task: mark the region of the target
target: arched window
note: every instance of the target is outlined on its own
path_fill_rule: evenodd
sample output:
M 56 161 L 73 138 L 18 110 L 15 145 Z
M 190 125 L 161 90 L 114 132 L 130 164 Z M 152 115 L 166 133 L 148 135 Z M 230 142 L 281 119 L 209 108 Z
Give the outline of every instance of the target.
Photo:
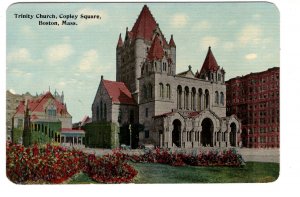
M 145 100 L 146 99 L 148 98 L 147 92 L 147 88 L 145 84 L 143 87 L 143 92 L 144 96 L 143 94 Z
M 182 87 L 179 85 L 177 88 L 177 109 L 181 109 L 182 107 Z
M 149 98 L 152 98 L 153 97 L 152 93 L 153 89 L 151 84 L 149 84 L 148 87 L 149 95 L 148 93 Z
M 215 104 L 219 104 L 219 95 L 218 91 L 215 91 Z
M 107 107 L 105 102 L 104 105 L 104 120 L 107 121 Z
M 220 102 L 224 107 L 224 93 L 222 91 L 220 94 Z
M 171 97 L 171 92 L 170 85 L 168 84 L 166 85 L 167 89 L 167 96 L 166 96 L 169 100 Z
M 203 98 L 201 97 L 203 97 L 203 93 L 201 88 L 199 89 L 198 90 L 198 100 L 197 107 L 198 111 L 202 110 L 203 106 L 202 105 L 203 100 L 202 102 Z
M 206 110 L 207 109 L 209 108 L 209 103 L 210 97 L 209 99 L 210 95 L 209 97 L 209 92 L 206 88 L 205 93 L 205 101 L 204 99 L 205 103 L 205 106 L 204 104 Z
M 164 87 L 162 83 L 159 84 L 160 90 L 160 98 L 164 98 Z
M 188 103 L 189 97 L 189 89 L 186 85 L 184 92 L 184 109 L 187 109 L 188 111 L 189 107 L 189 101 Z
M 192 92 L 191 97 L 191 108 L 192 110 L 196 110 L 196 90 L 193 86 L 192 90 L 191 94 Z
M 100 117 L 99 115 L 100 111 L 99 106 L 97 104 L 96 111 L 96 121 L 99 121 Z
M 100 120 L 104 119 L 103 118 L 103 103 L 101 99 L 100 104 Z

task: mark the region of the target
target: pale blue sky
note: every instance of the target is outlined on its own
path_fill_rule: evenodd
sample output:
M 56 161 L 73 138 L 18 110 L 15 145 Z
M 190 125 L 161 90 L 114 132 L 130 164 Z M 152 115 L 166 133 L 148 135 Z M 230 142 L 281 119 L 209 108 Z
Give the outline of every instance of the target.
M 81 120 L 84 115 L 91 115 L 91 106 L 102 74 L 106 79 L 115 80 L 115 50 L 119 33 L 124 37 L 126 27 L 131 29 L 145 3 L 73 3 L 51 3 L 27 4 L 14 4 L 7 9 L 7 88 L 17 93 L 29 92 L 33 94 L 47 91 L 50 85 L 52 93 L 55 89 L 59 92 L 64 91 L 68 110 L 73 117 L 73 122 Z M 226 70 L 226 80 L 236 76 L 246 75 L 251 72 L 259 72 L 275 66 L 279 66 L 279 12 L 273 4 L 260 2 L 261 3 L 147 3 L 168 42 L 171 34 L 173 34 L 177 49 L 177 72 L 185 71 L 190 64 L 194 72 L 202 66 L 209 45 L 211 46 L 218 64 Z M 92 21 L 77 20 L 78 26 L 38 26 L 38 19 L 16 19 L 13 14 L 28 14 L 40 14 L 101 14 L 102 20 Z

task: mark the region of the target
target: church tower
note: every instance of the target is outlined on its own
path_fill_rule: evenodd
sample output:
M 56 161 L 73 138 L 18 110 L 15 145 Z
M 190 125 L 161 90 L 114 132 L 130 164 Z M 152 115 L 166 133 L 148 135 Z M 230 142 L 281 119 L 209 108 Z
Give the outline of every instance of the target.
M 172 67 L 170 72 L 175 76 L 176 70 L 175 66 L 176 60 L 176 46 L 172 35 L 169 44 L 166 40 L 157 23 L 151 13 L 148 7 L 145 4 L 130 32 L 127 27 L 126 30 L 124 41 L 124 43 L 120 34 L 116 50 L 116 80 L 119 81 L 124 82 L 129 89 L 133 95 L 137 103 L 139 103 L 139 80 L 138 80 L 141 76 L 142 68 L 147 60 L 148 54 L 153 43 L 155 39 L 160 39 L 157 40 L 162 47 L 163 54 L 168 57 L 168 61 L 172 62 Z

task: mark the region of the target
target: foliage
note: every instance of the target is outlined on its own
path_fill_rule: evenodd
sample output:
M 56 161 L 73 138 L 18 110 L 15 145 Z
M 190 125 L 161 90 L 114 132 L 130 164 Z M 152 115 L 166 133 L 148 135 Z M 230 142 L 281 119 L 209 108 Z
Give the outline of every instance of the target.
M 18 144 L 7 143 L 6 150 L 7 158 L 6 163 L 7 176 L 12 182 L 25 184 L 28 183 L 61 183 L 72 177 L 74 175 L 82 171 L 86 173 L 94 180 L 98 182 L 113 183 L 129 182 L 136 176 L 137 171 L 127 164 L 126 160 L 123 154 L 116 152 L 111 155 L 105 155 L 102 157 L 97 157 L 92 154 L 86 154 L 80 151 L 74 149 L 70 150 L 59 146 L 46 145 L 42 147 L 36 144 L 27 148 Z
M 127 164 L 125 154 L 120 153 L 119 151 L 115 151 L 113 154 L 109 155 L 109 154 L 102 157 L 97 157 L 94 155 L 89 155 L 86 162 L 87 164 L 85 169 L 84 172 L 88 174 L 92 179 L 98 182 L 107 183 L 126 183 L 131 182 L 133 178 L 137 175 L 137 171 L 134 168 Z
M 23 135 L 23 130 L 20 128 L 13 128 L 13 139 L 14 143 L 18 143 L 22 141 L 21 140 Z
M 85 140 L 86 138 L 85 144 L 87 147 L 98 148 L 115 148 L 119 146 L 118 128 L 114 123 L 106 122 L 93 122 L 85 125 L 83 129 L 86 131 Z
M 157 148 L 153 151 L 149 150 L 144 154 L 140 155 L 128 155 L 128 157 L 131 161 L 136 162 L 156 163 L 167 164 L 174 166 L 185 166 L 183 165 L 200 166 L 240 166 L 244 164 L 244 162 L 241 155 L 237 153 L 234 149 L 230 149 L 221 151 L 214 150 L 210 150 L 206 152 L 200 152 L 197 154 L 173 153 L 167 150 L 162 150 Z

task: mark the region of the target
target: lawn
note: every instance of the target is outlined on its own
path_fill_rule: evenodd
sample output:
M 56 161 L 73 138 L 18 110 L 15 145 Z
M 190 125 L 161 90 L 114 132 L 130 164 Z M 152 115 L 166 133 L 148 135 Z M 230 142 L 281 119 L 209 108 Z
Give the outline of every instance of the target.
M 138 175 L 134 179 L 133 183 L 248 183 L 267 182 L 271 182 L 276 180 L 279 175 L 279 163 L 269 163 L 251 162 L 247 162 L 245 166 L 241 167 L 203 167 L 189 166 L 175 167 L 163 164 L 145 163 L 131 163 L 132 166 L 138 171 Z M 80 173 L 72 178 L 68 183 L 73 184 L 78 184 L 95 183 L 87 175 Z

